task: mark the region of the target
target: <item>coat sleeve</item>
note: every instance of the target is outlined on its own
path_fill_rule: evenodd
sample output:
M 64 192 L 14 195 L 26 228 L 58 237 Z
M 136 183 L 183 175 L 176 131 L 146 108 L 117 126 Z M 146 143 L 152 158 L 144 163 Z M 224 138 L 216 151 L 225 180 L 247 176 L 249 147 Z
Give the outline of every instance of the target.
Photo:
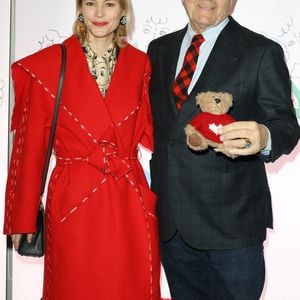
M 146 148 L 151 151 L 153 151 L 154 146 L 153 135 L 153 123 L 151 110 L 150 106 L 149 95 L 149 83 L 151 74 L 151 70 L 149 58 L 147 57 L 145 68 L 143 81 L 142 96 L 142 103 L 141 107 L 142 121 L 144 129 L 141 139 L 139 143 Z
M 275 43 L 271 43 L 271 45 L 266 49 L 259 69 L 258 88 L 258 102 L 265 114 L 265 120 L 264 125 L 266 125 L 270 131 L 272 143 L 272 150 L 268 160 L 274 161 L 283 154 L 288 154 L 294 148 L 298 141 L 300 134 L 299 126 L 296 117 L 291 98 L 291 87 L 288 69 L 285 63 L 283 51 L 280 46 Z
M 14 64 L 12 68 L 12 75 L 14 83 L 15 99 L 15 104 L 13 112 L 11 128 L 14 132 L 14 137 L 12 153 L 8 173 L 5 200 L 5 209 L 4 232 L 6 234 L 35 232 L 36 228 L 36 217 L 40 200 L 41 179 L 46 152 L 45 133 L 45 125 L 47 122 L 47 115 L 49 118 L 50 99 L 49 95 L 38 81 L 27 71 L 19 65 Z

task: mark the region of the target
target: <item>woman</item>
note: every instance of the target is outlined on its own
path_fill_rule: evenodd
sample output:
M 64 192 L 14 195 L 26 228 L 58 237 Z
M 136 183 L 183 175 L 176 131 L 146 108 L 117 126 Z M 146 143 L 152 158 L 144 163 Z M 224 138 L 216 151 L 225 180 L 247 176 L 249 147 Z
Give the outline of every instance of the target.
M 159 275 L 160 269 L 155 208 L 156 197 L 149 189 L 142 169 L 137 158 L 137 147 L 139 143 L 152 150 L 152 122 L 148 98 L 148 86 L 150 68 L 147 56 L 127 43 L 124 38 L 126 34 L 126 20 L 130 19 L 130 0 L 77 0 L 78 17 L 74 26 L 74 34 L 64 42 L 67 52 L 67 66 L 54 146 L 56 165 L 50 178 L 46 208 L 46 247 L 44 277 L 43 300 L 122 299 L 159 299 Z M 16 99 L 11 128 L 16 132 L 7 185 L 6 202 L 5 233 L 12 236 L 14 246 L 18 249 L 21 233 L 34 233 L 41 178 L 53 110 L 61 58 L 61 50 L 57 44 L 14 63 L 12 67 Z

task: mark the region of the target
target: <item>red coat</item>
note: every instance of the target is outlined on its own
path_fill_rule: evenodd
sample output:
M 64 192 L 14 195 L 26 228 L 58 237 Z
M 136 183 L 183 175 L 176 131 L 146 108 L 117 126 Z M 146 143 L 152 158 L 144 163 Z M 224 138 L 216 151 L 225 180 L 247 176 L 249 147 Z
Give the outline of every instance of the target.
M 129 45 L 120 50 L 116 67 L 105 100 L 101 95 L 94 79 L 90 74 L 84 54 L 76 37 L 73 36 L 65 41 L 67 52 L 67 66 L 54 149 L 58 161 L 51 175 L 48 191 L 46 209 L 46 245 L 43 300 L 126 299 L 135 300 L 159 299 L 159 275 L 160 269 L 156 215 L 155 211 L 156 197 L 149 189 L 142 169 L 137 157 L 137 144 L 141 142 L 145 147 L 153 149 L 152 122 L 148 98 L 148 83 L 150 75 L 148 56 Z M 34 232 L 36 216 L 39 200 L 41 178 L 58 80 L 61 55 L 60 46 L 54 45 L 15 63 L 12 67 L 16 99 L 11 128 L 16 131 L 6 191 L 5 234 Z

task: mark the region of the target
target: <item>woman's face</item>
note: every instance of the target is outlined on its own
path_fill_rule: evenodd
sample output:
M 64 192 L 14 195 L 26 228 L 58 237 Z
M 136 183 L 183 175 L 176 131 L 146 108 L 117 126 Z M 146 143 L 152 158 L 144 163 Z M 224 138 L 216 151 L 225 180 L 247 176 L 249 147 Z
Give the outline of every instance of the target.
M 89 33 L 89 37 L 90 41 L 95 39 L 102 38 L 108 39 L 112 38 L 115 31 L 118 27 L 122 16 L 124 12 L 121 7 L 118 0 L 83 0 L 82 5 L 80 10 L 83 15 L 85 24 Z

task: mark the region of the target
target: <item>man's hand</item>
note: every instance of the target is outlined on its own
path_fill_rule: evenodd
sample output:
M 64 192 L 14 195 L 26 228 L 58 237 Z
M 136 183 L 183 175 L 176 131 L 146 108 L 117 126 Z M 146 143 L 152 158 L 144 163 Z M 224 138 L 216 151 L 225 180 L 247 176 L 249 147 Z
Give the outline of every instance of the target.
M 268 137 L 269 133 L 266 127 L 253 121 L 239 121 L 224 126 L 219 132 L 221 136 L 219 137 L 223 143 L 225 151 L 234 156 L 243 156 L 252 155 L 258 153 L 266 147 L 268 141 Z

